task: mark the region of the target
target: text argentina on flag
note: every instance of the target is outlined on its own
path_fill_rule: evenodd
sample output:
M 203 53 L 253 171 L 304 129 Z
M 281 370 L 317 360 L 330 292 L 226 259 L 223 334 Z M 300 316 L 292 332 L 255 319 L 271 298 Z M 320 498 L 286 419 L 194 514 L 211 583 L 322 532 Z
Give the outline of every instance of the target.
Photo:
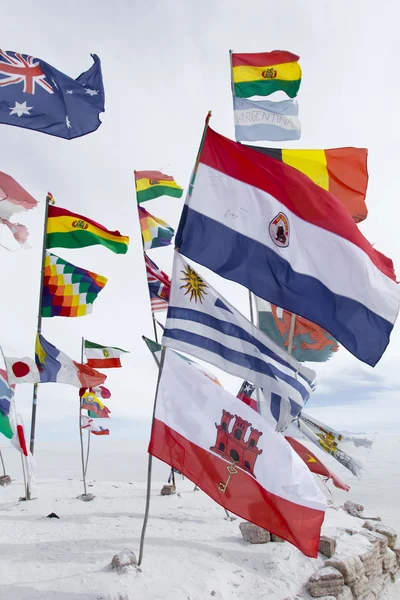
M 175 252 L 171 289 L 165 328 L 162 341 L 164 345 L 189 354 L 214 365 L 231 374 L 250 381 L 262 388 L 266 399 L 270 402 L 278 403 L 280 408 L 280 417 L 277 425 L 278 429 L 282 429 L 299 414 L 315 386 L 315 372 L 303 366 L 253 325 L 220 295 L 186 263 L 179 253 Z
M 104 93 L 100 59 L 95 54 L 91 54 L 94 64 L 76 79 L 71 78 L 42 60 L 29 55 L 11 51 L 0 51 L 0 123 L 26 128 L 63 138 L 72 139 L 95 131 L 101 124 L 99 113 L 104 111 Z
M 95 245 L 102 245 L 117 254 L 126 254 L 129 244 L 129 237 L 121 235 L 120 231 L 110 231 L 102 225 L 93 220 L 76 213 L 71 212 L 66 209 L 56 206 L 50 205 L 48 209 L 48 213 L 46 243 L 46 248 L 82 248 Z
M 314 184 L 309 178 L 296 170 L 256 151 L 230 140 L 207 128 L 193 192 L 183 211 L 175 243 L 181 253 L 222 276 L 242 284 L 258 296 L 323 327 L 359 359 L 374 367 L 386 349 L 399 310 L 400 298 L 392 261 L 373 248 L 362 234 L 345 208 L 333 195 Z
M 121 368 L 122 366 L 120 358 L 122 355 L 129 352 L 120 348 L 100 345 L 85 339 L 84 342 L 84 351 L 87 359 L 87 363 L 90 367 L 99 368 Z
M 279 141 L 296 140 L 300 139 L 301 133 L 301 126 L 298 117 L 298 106 L 296 102 L 292 100 L 278 102 L 264 101 L 254 101 L 234 96 L 233 100 L 234 106 L 235 136 L 237 141 L 255 141 L 260 140 Z
M 52 382 L 69 384 L 81 388 L 88 388 L 100 385 L 105 381 L 107 376 L 94 369 L 87 365 L 75 362 L 64 353 L 59 350 L 39 334 L 36 340 L 35 357 L 36 363 L 40 376 L 40 383 Z
M 150 453 L 179 471 L 196 484 L 216 502 L 235 514 L 272 532 L 293 544 L 309 557 L 316 557 L 318 553 L 320 530 L 324 517 L 326 502 L 324 495 L 318 488 L 304 462 L 297 456 L 281 434 L 275 432 L 261 416 L 194 368 L 175 353 L 166 348 L 163 367 L 158 388 L 156 407 L 149 448 Z

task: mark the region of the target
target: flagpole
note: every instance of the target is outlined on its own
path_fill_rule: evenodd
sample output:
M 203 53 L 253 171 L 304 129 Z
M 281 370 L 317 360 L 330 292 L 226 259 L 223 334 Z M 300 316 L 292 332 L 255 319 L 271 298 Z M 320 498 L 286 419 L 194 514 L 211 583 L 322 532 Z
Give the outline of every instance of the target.
M 90 434 L 90 430 L 88 430 L 88 436 L 87 449 L 85 465 L 85 470 L 84 468 L 85 475 L 86 477 L 88 462 L 89 458 L 90 446 L 90 442 L 91 438 Z
M 156 322 L 154 312 L 152 312 L 152 318 L 154 331 L 155 339 L 156 343 L 160 343 L 158 341 L 157 329 L 156 326 Z
M 249 290 L 248 292 L 249 296 L 249 300 L 250 318 L 252 325 L 255 325 L 254 319 L 253 300 L 253 295 L 251 291 Z M 256 392 L 257 411 L 261 416 L 261 407 L 260 390 L 258 386 L 257 385 Z
M 212 111 L 210 109 L 207 114 L 204 127 L 203 132 L 198 151 L 189 187 L 187 200 L 190 200 L 192 194 L 196 176 L 198 168 L 200 162 L 201 154 L 205 140 L 206 135 L 209 124 L 210 119 L 212 115 Z
M 291 313 L 290 327 L 289 331 L 288 348 L 288 352 L 290 356 L 292 354 L 293 346 L 294 335 L 296 319 L 296 315 L 295 313 Z
M 151 485 L 152 469 L 152 454 L 149 453 L 148 462 L 147 485 L 146 503 L 144 519 L 141 533 L 139 554 L 138 561 L 138 566 L 141 565 L 143 556 L 144 542 L 148 519 L 150 504 Z M 163 346 L 161 357 L 154 402 L 152 420 L 152 429 L 153 431 L 156 407 L 159 385 L 163 368 L 164 361 L 166 348 Z
M 2 464 L 3 471 L 3 475 L 5 478 L 6 474 L 5 466 L 1 450 L 0 451 L 0 460 Z
M 80 438 L 81 452 L 82 472 L 84 488 L 84 495 L 87 496 L 86 477 L 84 451 L 83 437 L 81 424 L 82 408 L 82 397 L 80 392 L 79 395 L 79 428 Z M 81 363 L 83 363 L 84 357 L 84 337 L 82 337 L 81 346 Z
M 48 192 L 46 197 L 45 206 L 44 223 L 41 268 L 41 275 L 39 297 L 39 302 L 37 324 L 37 335 L 41 334 L 42 322 L 42 305 L 44 282 L 44 273 L 46 253 L 46 244 L 47 228 L 49 204 L 54 202 L 52 194 Z M 37 400 L 39 383 L 35 383 L 33 389 L 31 423 L 30 442 L 30 451 L 33 456 L 34 453 L 35 432 L 36 422 Z M 26 498 L 30 500 L 30 489 L 29 492 L 29 497 Z
M 21 452 L 21 458 L 23 474 L 24 484 L 25 493 L 27 494 L 28 487 L 27 484 L 26 474 L 24 460 L 24 456 Z

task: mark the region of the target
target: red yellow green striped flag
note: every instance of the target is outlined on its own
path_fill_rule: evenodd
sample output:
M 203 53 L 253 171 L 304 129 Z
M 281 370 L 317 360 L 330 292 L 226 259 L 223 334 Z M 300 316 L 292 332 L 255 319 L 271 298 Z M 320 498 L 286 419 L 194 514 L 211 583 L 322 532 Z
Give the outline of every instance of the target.
M 50 205 L 48 211 L 47 231 L 46 242 L 46 248 L 71 248 L 69 249 L 81 248 L 94 245 L 101 245 L 118 254 L 124 254 L 128 251 L 129 237 L 121 235 L 119 231 L 110 231 L 100 224 L 79 214 L 73 213 L 61 207 Z
M 267 96 L 277 91 L 283 91 L 291 98 L 296 96 L 300 86 L 302 73 L 298 61 L 300 57 L 288 51 L 274 50 L 273 52 L 261 53 L 232 54 L 232 75 L 234 87 L 234 94 L 239 97 L 263 96 Z
M 142 202 L 156 198 L 165 195 L 179 198 L 183 195 L 183 190 L 175 181 L 173 177 L 164 174 L 158 171 L 135 171 L 135 178 L 137 199 L 138 205 Z

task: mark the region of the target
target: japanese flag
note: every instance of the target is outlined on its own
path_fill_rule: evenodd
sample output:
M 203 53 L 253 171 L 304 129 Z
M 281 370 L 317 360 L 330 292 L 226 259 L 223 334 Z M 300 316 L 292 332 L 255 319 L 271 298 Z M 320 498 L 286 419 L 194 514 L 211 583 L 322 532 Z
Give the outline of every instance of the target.
M 20 358 L 8 357 L 4 357 L 4 359 L 8 375 L 8 380 L 10 385 L 21 383 L 38 383 L 40 380 L 40 375 L 37 367 L 33 359 L 26 357 Z

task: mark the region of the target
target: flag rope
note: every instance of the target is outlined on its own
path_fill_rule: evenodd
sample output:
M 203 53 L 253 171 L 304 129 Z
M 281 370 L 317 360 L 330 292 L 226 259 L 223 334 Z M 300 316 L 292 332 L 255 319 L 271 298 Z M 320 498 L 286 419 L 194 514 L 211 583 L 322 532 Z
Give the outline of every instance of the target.
M 85 464 L 84 451 L 83 436 L 81 423 L 82 409 L 82 402 L 81 387 L 79 390 L 79 430 L 80 438 L 81 452 L 82 474 L 83 478 L 84 492 L 85 496 L 87 495 L 86 478 Z M 82 338 L 81 347 L 81 363 L 83 363 L 84 357 L 84 345 L 85 341 L 83 336 Z M 90 435 L 90 430 L 89 433 Z

